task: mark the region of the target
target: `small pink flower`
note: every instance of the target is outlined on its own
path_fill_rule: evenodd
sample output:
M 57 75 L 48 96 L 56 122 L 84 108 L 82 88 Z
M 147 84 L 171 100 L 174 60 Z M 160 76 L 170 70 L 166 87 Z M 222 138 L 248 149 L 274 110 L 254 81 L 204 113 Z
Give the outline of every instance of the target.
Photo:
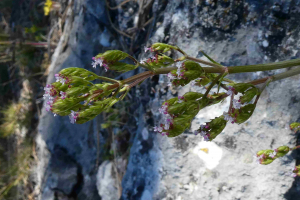
M 61 99 L 65 99 L 66 97 L 66 92 L 60 91 Z
M 63 75 L 59 74 L 55 74 L 56 82 L 59 82 L 63 84 L 64 86 L 64 84 L 69 82 L 69 81 L 68 77 L 66 77 Z
M 103 58 L 102 57 L 98 57 L 98 58 L 93 57 L 92 59 L 94 60 L 92 63 L 93 68 L 96 68 L 98 64 L 101 68 L 103 66 L 106 72 L 107 72 L 107 71 L 109 68 L 107 64 Z
M 149 48 L 145 46 L 144 49 L 145 53 L 150 50 L 151 52 L 152 50 L 152 48 L 150 46 Z
M 182 96 L 178 96 L 178 103 L 182 103 L 184 99 L 184 97 Z
M 234 94 L 234 90 L 235 90 L 233 87 L 229 86 L 228 88 L 227 95 L 231 95 Z
M 204 141 L 209 141 L 209 134 L 207 134 L 202 137 L 204 137 Z
M 73 112 L 75 111 L 71 110 L 71 114 L 69 114 L 69 118 L 71 123 L 74 124 L 78 118 L 79 113 L 77 112 Z

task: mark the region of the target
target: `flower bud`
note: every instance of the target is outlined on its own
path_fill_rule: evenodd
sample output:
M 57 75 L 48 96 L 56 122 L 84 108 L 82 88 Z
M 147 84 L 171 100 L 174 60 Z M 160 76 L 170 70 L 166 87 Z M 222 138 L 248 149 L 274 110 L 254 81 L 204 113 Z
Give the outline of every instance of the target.
M 256 153 L 258 154 L 256 154 L 257 162 L 260 164 L 267 165 L 273 162 L 276 158 L 272 158 L 271 155 L 272 155 L 274 151 L 269 149 L 265 150 L 262 150 Z
M 274 150 L 276 153 L 276 157 L 281 157 L 285 156 L 288 152 L 289 154 L 290 148 L 287 146 L 281 146 Z
M 156 51 L 164 53 L 171 50 L 171 49 L 175 49 L 175 50 L 179 49 L 177 47 L 162 43 L 154 43 L 153 45 L 152 43 L 151 50 L 152 51 Z
M 296 122 L 295 122 L 291 124 L 290 125 L 290 129 L 295 131 L 296 132 L 300 130 L 300 123 Z

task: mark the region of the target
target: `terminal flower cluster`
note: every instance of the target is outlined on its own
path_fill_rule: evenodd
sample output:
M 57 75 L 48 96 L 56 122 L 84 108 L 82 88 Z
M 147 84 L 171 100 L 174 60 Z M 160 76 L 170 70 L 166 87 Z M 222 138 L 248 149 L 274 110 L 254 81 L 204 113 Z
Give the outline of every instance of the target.
M 109 68 L 108 65 L 105 60 L 101 57 L 95 58 L 97 57 L 92 57 L 92 67 L 95 68 L 96 68 L 98 64 L 101 68 L 103 66 L 106 72 L 107 72 Z
M 165 103 L 165 104 L 160 107 L 162 108 L 159 108 L 159 113 L 163 114 L 162 115 L 162 118 L 159 126 L 154 127 L 154 131 L 157 132 L 161 133 L 163 135 L 169 135 L 168 130 L 172 129 L 173 123 L 173 121 L 174 117 L 170 114 L 168 112 L 168 108 L 169 104 L 167 103 Z
M 53 85 L 47 84 L 45 88 L 44 86 L 45 95 L 44 93 L 43 97 L 45 101 L 45 107 L 46 111 L 51 111 L 53 106 L 53 104 L 56 98 L 55 97 L 56 93 L 57 95 L 57 91 Z
M 67 77 L 63 75 L 59 74 L 55 74 L 56 82 L 59 82 L 63 84 L 71 82 L 69 81 L 71 80 Z

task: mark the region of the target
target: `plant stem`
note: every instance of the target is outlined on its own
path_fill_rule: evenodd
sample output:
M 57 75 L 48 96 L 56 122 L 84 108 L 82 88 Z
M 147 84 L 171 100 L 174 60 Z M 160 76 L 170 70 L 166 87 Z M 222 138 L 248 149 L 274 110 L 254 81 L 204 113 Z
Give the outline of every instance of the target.
M 119 83 L 119 81 L 114 79 L 108 78 L 109 77 L 98 76 L 98 79 L 105 81 L 107 81 L 115 83 Z
M 289 77 L 300 74 L 300 67 L 298 67 L 293 69 L 292 69 L 288 71 L 275 75 L 271 76 L 272 82 L 275 81 L 283 79 Z
M 294 150 L 300 148 L 300 145 L 299 145 L 297 146 L 296 146 L 290 150 Z
M 132 83 L 129 85 L 129 89 L 137 85 L 141 82 L 145 80 L 146 79 L 152 75 L 148 75 L 148 76 L 141 77 L 141 78 L 136 80 Z
M 282 73 L 275 75 L 266 77 L 248 82 L 249 83 L 255 85 L 256 85 L 266 82 L 269 78 L 270 82 L 271 82 L 283 79 L 289 77 L 300 74 L 300 67 L 298 67 L 293 69 L 292 69 Z
M 122 81 L 120 81 L 124 84 L 126 84 L 141 78 L 142 77 L 146 76 L 151 75 L 151 76 L 155 74 L 151 71 L 145 71 L 147 72 L 143 72 L 139 74 L 133 76 L 129 78 Z
M 297 66 L 300 65 L 300 59 L 295 59 L 293 60 L 283 61 L 274 63 L 262 64 L 254 65 L 240 66 L 236 66 L 228 67 L 228 72 L 229 74 L 238 73 L 249 72 L 266 71 L 279 69 Z M 214 67 L 202 67 L 205 72 L 208 73 L 223 73 L 225 69 L 220 68 L 218 65 L 204 61 L 205 62 L 209 65 Z M 156 69 L 155 74 L 166 74 L 173 70 L 178 69 L 175 67 L 172 67 L 168 68 Z M 193 58 L 190 60 L 193 60 L 200 63 L 200 59 Z M 203 63 L 202 61 L 201 59 L 201 63 Z
M 296 59 L 292 60 L 278 62 L 265 64 L 252 65 L 242 66 L 229 67 L 228 69 L 229 73 L 233 73 L 248 72 L 265 71 L 279 69 L 285 68 L 292 67 L 299 65 L 300 65 L 300 59 Z
M 218 81 L 225 73 L 226 72 L 223 73 L 219 75 L 217 75 L 219 76 L 215 78 L 208 88 L 204 95 L 205 99 L 212 88 Z
M 202 60 L 203 59 L 193 58 L 195 57 L 186 56 L 186 59 L 201 63 L 209 66 L 216 67 L 216 68 L 221 69 L 220 66 L 222 65 L 217 64 Z

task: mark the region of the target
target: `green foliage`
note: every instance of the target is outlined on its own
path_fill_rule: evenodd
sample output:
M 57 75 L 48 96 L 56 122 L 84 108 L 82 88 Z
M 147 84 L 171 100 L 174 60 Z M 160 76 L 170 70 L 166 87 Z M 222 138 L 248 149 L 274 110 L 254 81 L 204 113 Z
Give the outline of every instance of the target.
M 259 89 L 255 87 L 252 88 L 247 90 L 241 98 L 240 97 L 241 103 L 249 103 L 255 96 L 259 94 Z
M 211 141 L 215 138 L 222 132 L 225 127 L 227 123 L 227 121 L 223 119 L 225 118 L 223 116 L 219 116 L 221 117 L 218 117 L 212 120 L 208 123 L 209 127 L 208 134 L 209 132 L 209 140 Z
M 296 132 L 300 130 L 300 123 L 296 122 L 290 124 L 290 129 L 295 131 Z
M 152 70 L 164 67 L 171 66 L 169 65 L 174 64 L 174 60 L 171 58 L 163 54 L 159 54 L 161 55 L 157 55 L 156 58 L 151 60 L 151 58 L 149 58 L 145 64 L 146 65 L 152 69 Z
M 182 74 L 178 75 L 178 70 L 172 70 L 170 73 L 176 78 L 172 81 L 173 85 L 178 85 L 183 86 L 196 79 L 203 75 L 204 71 L 201 66 L 197 63 L 192 61 L 187 61 L 183 62 L 180 72 Z
M 7 137 L 11 135 L 15 132 L 16 128 L 20 128 L 23 126 L 27 126 L 30 122 L 30 113 L 25 109 L 23 104 L 19 103 L 12 103 L 2 110 L 1 111 L 3 116 L 2 120 L 2 124 L 0 126 L 0 136 L 3 137 Z
M 235 111 L 234 115 L 235 113 L 237 114 L 236 121 L 239 124 L 243 123 L 249 119 L 252 115 L 255 109 L 256 105 L 254 104 L 249 104 L 245 106 L 238 110 L 235 110 Z
M 133 65 L 121 62 L 115 62 L 109 65 L 109 69 L 112 70 L 120 72 L 125 72 L 133 70 L 137 68 L 138 67 L 137 65 Z
M 179 48 L 177 47 L 162 43 L 154 43 L 151 47 L 152 50 L 154 51 L 158 51 L 164 53 L 171 50 L 172 49 L 178 50 L 177 49 Z
M 246 90 L 251 88 L 251 87 L 255 88 L 255 86 L 249 83 L 229 83 L 228 85 L 232 86 L 235 90 L 236 91 L 242 93 L 244 93 Z
M 109 50 L 103 53 L 98 54 L 95 58 L 101 58 L 107 62 L 110 63 L 110 62 L 114 62 L 122 60 L 128 57 L 129 55 L 126 53 L 119 50 Z

